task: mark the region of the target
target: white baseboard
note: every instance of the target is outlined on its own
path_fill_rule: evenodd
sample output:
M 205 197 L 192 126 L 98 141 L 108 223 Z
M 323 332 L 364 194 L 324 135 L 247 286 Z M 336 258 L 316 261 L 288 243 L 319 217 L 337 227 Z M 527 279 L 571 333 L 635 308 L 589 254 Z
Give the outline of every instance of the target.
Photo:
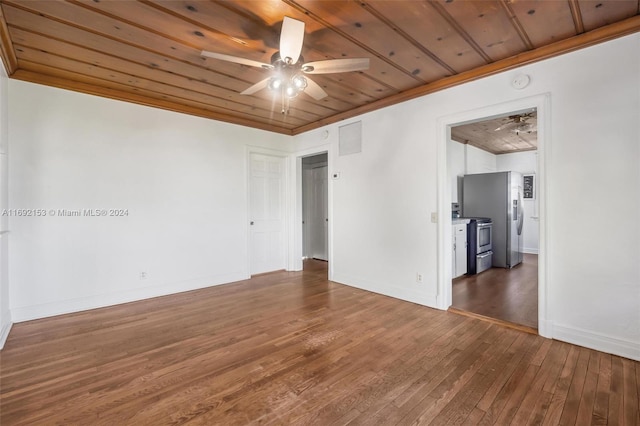
M 548 338 L 553 338 L 553 323 L 550 321 L 545 319 L 539 318 L 538 321 L 538 334 L 543 337 Z
M 11 308 L 11 318 L 13 322 L 21 322 L 64 314 L 111 306 L 136 301 L 183 292 L 244 280 L 251 277 L 243 272 L 195 279 L 179 282 L 146 287 L 122 292 L 102 294 L 36 305 Z
M 539 254 L 539 249 L 537 248 L 523 248 L 523 253 L 528 254 Z
M 13 323 L 9 322 L 8 323 L 3 325 L 0 331 L 0 350 L 2 350 L 5 344 L 10 332 Z
M 638 361 L 640 361 L 640 343 L 612 337 L 589 331 L 573 327 L 555 324 L 553 324 L 553 338 L 559 340 L 585 347 Z
M 370 281 L 337 273 L 334 273 L 331 280 L 338 283 L 383 295 L 406 301 L 422 305 L 436 309 L 438 309 L 436 297 L 435 295 L 431 296 L 427 294 L 410 289 L 398 287 L 384 286 L 378 284 Z

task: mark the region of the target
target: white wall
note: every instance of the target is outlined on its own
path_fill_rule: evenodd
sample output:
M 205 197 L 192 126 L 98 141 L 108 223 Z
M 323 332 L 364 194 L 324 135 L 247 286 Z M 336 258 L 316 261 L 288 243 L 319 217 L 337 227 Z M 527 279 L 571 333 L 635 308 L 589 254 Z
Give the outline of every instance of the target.
M 462 191 L 462 178 L 467 172 L 467 149 L 468 145 L 457 142 L 450 139 L 447 142 L 447 170 L 448 172 L 451 198 L 451 202 L 455 202 L 462 203 L 461 195 Z
M 467 169 L 467 174 L 471 174 L 488 173 L 497 171 L 497 164 L 496 155 L 470 145 L 466 145 L 467 155 L 466 153 Z
M 523 238 L 524 252 L 527 253 L 537 254 L 539 250 L 539 207 L 537 189 L 537 182 L 534 177 L 536 190 L 534 199 L 523 199 L 524 218 L 523 229 Z M 496 155 L 497 171 L 515 171 L 524 174 L 532 174 L 537 175 L 537 151 L 528 151 L 524 152 Z
M 11 318 L 9 292 L 8 269 L 8 241 L 9 237 L 8 228 L 8 215 L 4 215 L 0 214 L 0 350 L 3 347 L 11 327 Z M 0 212 L 4 212 L 8 207 L 8 93 L 8 78 L 4 67 L 0 64 Z
M 340 180 L 331 180 L 333 192 L 333 278 L 340 282 L 420 303 L 437 306 L 438 257 L 437 226 L 429 217 L 439 206 L 437 197 L 439 185 L 449 185 L 450 178 L 438 183 L 438 162 L 437 157 L 438 120 L 444 117 L 546 93 L 551 94 L 550 123 L 546 164 L 547 194 L 547 247 L 545 273 L 547 308 L 541 319 L 552 337 L 630 357 L 640 359 L 640 221 L 639 161 L 640 131 L 638 126 L 640 87 L 640 33 L 629 36 L 490 77 L 357 117 L 363 122 L 363 153 L 337 157 L 337 123 L 296 137 L 296 143 L 302 151 L 320 143 L 319 132 L 328 130 L 333 147 L 332 172 L 341 172 Z M 529 73 L 533 82 L 525 89 L 518 91 L 511 87 L 510 80 L 520 72 Z M 442 204 L 449 206 L 451 192 L 445 189 Z M 416 283 L 416 271 L 423 273 L 424 283 Z M 620 215 L 621 202 L 626 212 Z
M 252 145 L 289 150 L 290 139 L 282 135 L 12 80 L 9 84 L 10 96 L 10 206 L 15 208 L 55 210 L 62 209 L 128 209 L 127 217 L 68 217 L 10 218 L 10 302 L 14 322 L 239 280 L 248 277 L 247 228 L 246 146 Z M 140 280 L 141 271 L 148 275 Z
M 488 173 L 497 171 L 497 156 L 489 152 L 482 150 L 471 145 L 461 143 L 448 139 L 447 142 L 447 169 L 450 182 L 450 190 L 452 202 L 461 202 L 462 182 L 461 178 L 466 174 Z

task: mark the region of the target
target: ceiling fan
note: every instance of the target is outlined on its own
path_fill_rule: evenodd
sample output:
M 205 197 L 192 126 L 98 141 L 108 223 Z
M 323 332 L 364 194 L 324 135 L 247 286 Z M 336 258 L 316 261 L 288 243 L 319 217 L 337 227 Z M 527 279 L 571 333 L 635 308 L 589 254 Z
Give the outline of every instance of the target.
M 215 52 L 201 51 L 202 56 L 265 69 L 273 71 L 273 75 L 249 87 L 240 94 L 245 95 L 250 95 L 260 90 L 268 88 L 275 92 L 280 92 L 282 99 L 282 113 L 288 113 L 289 100 L 304 92 L 318 101 L 329 95 L 322 88 L 305 74 L 321 74 L 336 73 L 365 70 L 369 68 L 369 58 L 332 59 L 305 63 L 301 53 L 305 30 L 305 23 L 301 21 L 285 16 L 282 25 L 280 39 L 279 50 L 272 55 L 270 64 Z M 285 99 L 287 104 L 285 110 Z
M 533 112 L 528 113 L 512 115 L 505 119 L 507 122 L 498 127 L 493 131 L 509 130 L 514 131 L 518 136 L 521 132 L 524 133 L 530 133 L 537 132 L 537 127 L 535 123 L 535 116 Z M 527 121 L 533 119 L 534 123 L 533 123 Z

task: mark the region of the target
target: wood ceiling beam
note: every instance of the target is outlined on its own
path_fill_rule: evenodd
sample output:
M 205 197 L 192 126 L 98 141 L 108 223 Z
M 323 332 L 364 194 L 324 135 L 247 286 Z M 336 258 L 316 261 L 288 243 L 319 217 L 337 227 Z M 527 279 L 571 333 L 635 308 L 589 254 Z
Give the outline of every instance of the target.
M 500 4 L 505 12 L 509 18 L 512 25 L 518 34 L 528 51 L 534 49 L 534 46 L 524 28 L 518 19 L 516 15 L 511 7 L 508 2 L 510 0 L 500 0 Z
M 296 135 L 362 114 L 400 103 L 419 97 L 489 76 L 525 65 L 537 62 L 638 32 L 640 31 L 640 14 L 622 21 L 608 25 L 564 40 L 497 61 L 475 69 L 425 85 L 408 90 L 347 112 L 341 113 L 313 123 L 293 129 L 293 134 Z
M 581 34 L 585 32 L 585 30 L 579 3 L 578 4 L 578 0 L 568 0 L 569 5 L 577 34 Z
M 460 25 L 445 9 L 443 6 L 436 1 L 430 0 L 427 3 L 431 5 L 447 22 L 476 52 L 479 56 L 480 55 L 487 64 L 493 62 L 493 59 L 489 57 L 486 53 Z
M 455 70 L 427 48 L 412 37 L 396 25 L 374 7 L 374 3 L 362 1 L 358 4 L 375 17 L 409 42 L 443 68 L 453 75 L 457 74 L 457 71 Z
M 13 75 L 16 70 L 17 70 L 18 64 L 17 58 L 14 51 L 5 17 L 1 5 L 0 7 L 0 55 L 6 71 L 9 76 Z

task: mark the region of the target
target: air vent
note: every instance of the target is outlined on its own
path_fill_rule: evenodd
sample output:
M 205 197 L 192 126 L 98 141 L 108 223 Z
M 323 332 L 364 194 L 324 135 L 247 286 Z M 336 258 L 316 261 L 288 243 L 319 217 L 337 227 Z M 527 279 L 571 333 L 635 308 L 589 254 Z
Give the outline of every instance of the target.
M 343 156 L 362 152 L 362 122 L 358 121 L 350 124 L 339 127 L 339 156 Z

